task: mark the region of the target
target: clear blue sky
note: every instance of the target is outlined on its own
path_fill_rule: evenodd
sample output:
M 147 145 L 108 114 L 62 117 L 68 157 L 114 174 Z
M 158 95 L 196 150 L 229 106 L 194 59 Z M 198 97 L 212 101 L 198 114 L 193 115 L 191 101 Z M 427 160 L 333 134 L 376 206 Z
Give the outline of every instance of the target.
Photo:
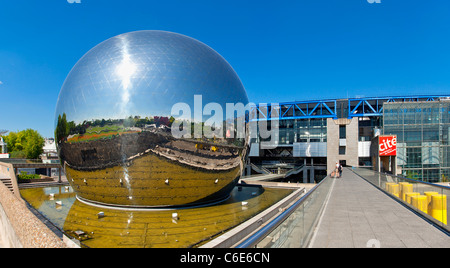
M 110 37 L 126 32 L 138 30 L 163 30 L 181 33 L 202 41 L 217 51 L 231 64 L 242 80 L 251 101 L 256 103 L 370 96 L 433 94 L 450 94 L 450 0 L 381 0 L 380 4 L 370 4 L 365 0 L 282 0 L 276 1 L 244 0 L 81 0 L 81 4 L 70 4 L 65 0 L 0 0 L 0 95 L 1 101 L 0 128 L 15 131 L 33 127 L 46 137 L 53 137 L 55 107 L 60 88 L 73 65 L 91 48 Z

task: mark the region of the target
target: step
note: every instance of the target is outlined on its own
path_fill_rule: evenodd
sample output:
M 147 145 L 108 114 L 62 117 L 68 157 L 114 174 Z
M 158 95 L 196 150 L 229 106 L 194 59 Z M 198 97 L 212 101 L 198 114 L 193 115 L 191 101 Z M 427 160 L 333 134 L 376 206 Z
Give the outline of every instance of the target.
M 0 180 L 10 191 L 14 193 L 13 185 L 11 179 L 9 178 L 0 178 Z

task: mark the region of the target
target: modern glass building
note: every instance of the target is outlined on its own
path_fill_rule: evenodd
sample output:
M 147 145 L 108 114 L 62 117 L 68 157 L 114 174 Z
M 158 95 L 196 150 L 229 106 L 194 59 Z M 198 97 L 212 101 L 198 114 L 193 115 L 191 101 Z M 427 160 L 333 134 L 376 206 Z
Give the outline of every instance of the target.
M 384 114 L 383 119 L 384 125 L 383 130 L 384 134 L 397 134 L 397 166 L 401 167 L 401 173 L 407 177 L 430 182 L 448 181 L 450 173 L 450 101 L 435 101 L 433 102 L 401 103 L 386 103 L 384 106 Z
M 450 103 L 449 96 L 408 96 L 404 97 L 386 97 L 304 101 L 274 104 L 258 105 L 251 110 L 251 117 L 253 121 L 272 121 L 275 113 L 279 123 L 278 144 L 273 148 L 266 149 L 261 146 L 261 142 L 269 139 L 256 138 L 251 141 L 250 164 L 246 174 L 262 169 L 273 172 L 278 172 L 296 167 L 299 171 L 296 178 L 289 178 L 290 182 L 297 180 L 305 182 L 318 181 L 334 169 L 336 162 L 349 166 L 371 166 L 373 162 L 370 154 L 371 140 L 378 135 L 397 135 L 398 139 L 397 172 L 405 176 L 432 182 L 447 181 L 450 174 L 450 143 L 449 139 L 450 117 Z M 251 172 L 250 167 L 256 167 Z

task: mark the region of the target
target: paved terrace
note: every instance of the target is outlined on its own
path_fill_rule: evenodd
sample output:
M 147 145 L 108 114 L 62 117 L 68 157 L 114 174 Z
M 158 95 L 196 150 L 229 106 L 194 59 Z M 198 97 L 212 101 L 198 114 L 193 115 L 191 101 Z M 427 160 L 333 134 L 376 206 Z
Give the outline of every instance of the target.
M 433 248 L 450 247 L 450 237 L 446 234 L 375 187 L 348 169 L 344 169 L 342 178 L 335 179 L 332 190 L 310 246 L 316 248 L 332 248 L 336 247 L 365 248 L 368 242 L 379 242 L 382 248 L 391 247 L 407 248 L 420 247 L 429 247 Z

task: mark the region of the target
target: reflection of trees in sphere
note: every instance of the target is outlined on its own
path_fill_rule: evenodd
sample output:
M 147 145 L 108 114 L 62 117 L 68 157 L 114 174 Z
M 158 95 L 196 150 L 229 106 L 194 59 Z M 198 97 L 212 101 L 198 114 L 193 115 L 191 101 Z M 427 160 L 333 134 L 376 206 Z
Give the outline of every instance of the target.
M 227 197 L 243 171 L 243 161 L 247 153 L 247 138 L 228 138 L 230 131 L 224 122 L 222 129 L 215 127 L 215 131 L 228 134 L 221 136 L 205 137 L 184 136 L 180 138 L 171 135 L 171 126 L 178 119 L 171 114 L 171 108 L 177 103 L 186 103 L 194 113 L 194 95 L 200 95 L 203 104 L 216 103 L 223 107 L 223 122 L 233 121 L 225 112 L 226 103 L 248 103 L 248 98 L 239 78 L 230 65 L 216 52 L 204 44 L 191 38 L 174 33 L 158 31 L 138 31 L 124 34 L 108 39 L 92 49 L 79 60 L 67 77 L 61 90 L 56 108 L 55 133 L 59 155 L 67 176 L 79 199 L 112 205 L 153 207 L 198 204 L 221 200 Z M 193 129 L 204 124 L 208 118 L 197 118 L 187 125 Z

